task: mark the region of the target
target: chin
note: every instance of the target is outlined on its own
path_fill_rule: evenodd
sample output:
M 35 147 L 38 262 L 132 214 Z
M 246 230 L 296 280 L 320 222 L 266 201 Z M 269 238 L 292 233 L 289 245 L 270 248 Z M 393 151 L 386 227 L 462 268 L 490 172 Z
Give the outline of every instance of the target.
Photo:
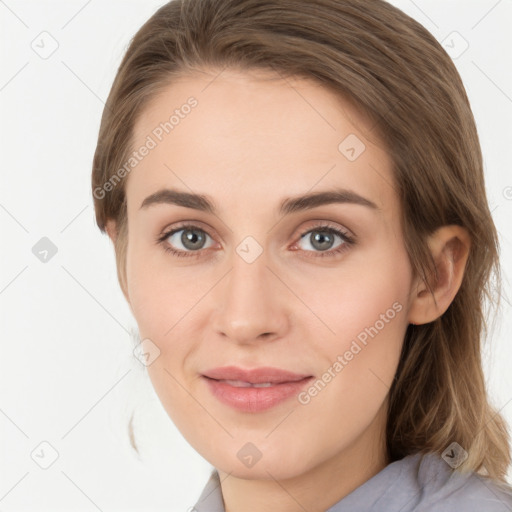
M 222 454 L 216 454 L 211 457 L 206 458 L 213 466 L 219 470 L 237 478 L 253 480 L 284 480 L 293 478 L 309 470 L 306 464 L 308 462 L 305 457 L 300 451 L 300 447 L 291 447 L 288 449 L 280 449 L 276 447 L 269 446 L 265 450 L 261 450 L 261 458 L 250 460 L 251 452 L 253 457 L 258 457 L 257 453 L 255 449 L 249 446 L 242 448 L 224 449 Z M 290 456 L 290 451 L 295 452 L 296 456 Z M 227 457 L 226 453 L 233 453 L 233 456 Z

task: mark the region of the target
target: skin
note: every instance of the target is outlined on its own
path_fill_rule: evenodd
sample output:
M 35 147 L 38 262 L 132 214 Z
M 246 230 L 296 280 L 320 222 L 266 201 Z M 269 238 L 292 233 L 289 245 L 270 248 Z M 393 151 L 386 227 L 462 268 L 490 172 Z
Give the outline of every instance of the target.
M 399 222 L 400 207 L 393 184 L 392 161 L 371 132 L 371 124 L 351 104 L 313 82 L 302 79 L 284 79 L 264 73 L 223 70 L 184 76 L 152 101 L 139 118 L 135 128 L 135 147 L 191 95 L 199 104 L 125 178 L 128 210 L 127 298 L 143 339 L 148 338 L 159 347 L 160 355 L 147 369 L 154 387 L 166 411 L 191 445 L 219 471 L 226 512 L 326 510 L 389 464 L 385 449 L 385 428 L 389 388 L 395 374 L 407 325 L 431 322 L 446 310 L 460 286 L 470 242 L 466 231 L 458 226 L 443 226 L 428 240 L 440 274 L 432 296 L 412 273 Z M 199 374 L 211 368 L 228 365 L 245 367 L 274 366 L 320 378 L 365 328 L 373 325 L 395 302 L 402 310 L 305 406 L 294 398 L 261 413 L 240 412 L 216 400 Z M 331 204 L 281 217 L 276 210 L 283 198 L 336 188 L 347 188 L 376 203 L 378 210 L 355 204 Z M 205 230 L 206 241 L 193 257 L 177 257 L 165 251 L 155 239 L 184 220 Z M 216 215 L 170 204 L 159 204 L 141 210 L 142 200 L 163 187 L 209 195 L 219 209 Z M 337 255 L 326 256 L 309 241 L 317 221 L 329 224 L 356 237 L 356 243 Z M 355 134 L 367 147 L 355 161 L 349 161 L 337 148 L 348 134 Z M 254 237 L 263 251 L 253 263 L 247 263 L 235 250 L 246 236 Z M 261 452 L 261 459 L 249 469 L 236 455 L 248 441 Z M 181 232 L 166 240 L 179 250 L 193 252 L 180 242 Z M 345 242 L 336 235 L 329 252 Z M 115 223 L 109 221 L 108 234 L 115 240 Z

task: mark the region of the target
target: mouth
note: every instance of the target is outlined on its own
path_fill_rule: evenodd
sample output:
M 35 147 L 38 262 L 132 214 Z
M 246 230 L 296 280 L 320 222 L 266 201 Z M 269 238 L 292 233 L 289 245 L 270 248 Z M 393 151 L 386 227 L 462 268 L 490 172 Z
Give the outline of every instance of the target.
M 280 384 L 283 382 L 277 382 L 279 383 L 273 382 L 253 383 L 244 381 L 236 380 L 215 379 L 211 379 L 218 382 L 222 382 L 234 387 L 254 387 L 259 388 L 268 387 Z
M 266 387 L 283 383 L 298 382 L 313 375 L 295 373 L 288 370 L 272 367 L 261 367 L 250 369 L 245 369 L 233 366 L 226 366 L 214 368 L 204 372 L 203 376 L 214 380 L 226 382 L 233 386 L 240 387 L 255 385 L 263 385 L 259 387 Z
M 222 403 L 242 412 L 261 412 L 274 407 L 296 396 L 314 377 L 310 375 L 302 375 L 279 369 L 266 367 L 249 370 L 233 367 L 223 367 L 206 372 L 202 375 L 212 395 Z

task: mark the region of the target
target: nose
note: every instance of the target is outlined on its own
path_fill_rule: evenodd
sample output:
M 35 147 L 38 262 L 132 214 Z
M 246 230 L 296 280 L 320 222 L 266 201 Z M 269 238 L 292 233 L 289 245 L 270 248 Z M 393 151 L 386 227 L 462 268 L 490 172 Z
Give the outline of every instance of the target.
M 215 292 L 212 298 L 216 306 L 213 320 L 213 328 L 219 335 L 240 344 L 260 343 L 264 340 L 270 341 L 284 336 L 289 326 L 290 313 L 288 308 L 291 301 L 287 289 L 268 266 L 268 261 L 264 253 L 250 264 L 236 254 L 234 254 L 232 268 L 219 285 L 215 287 Z

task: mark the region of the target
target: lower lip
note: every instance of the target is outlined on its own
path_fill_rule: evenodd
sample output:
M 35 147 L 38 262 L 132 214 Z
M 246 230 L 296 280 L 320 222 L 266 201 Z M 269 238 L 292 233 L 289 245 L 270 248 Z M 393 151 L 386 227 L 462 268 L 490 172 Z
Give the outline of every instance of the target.
M 296 395 L 310 382 L 313 377 L 309 377 L 295 382 L 288 382 L 266 387 L 236 387 L 229 384 L 205 377 L 203 377 L 213 395 L 223 403 L 244 412 L 258 412 L 270 409 L 275 406 Z

